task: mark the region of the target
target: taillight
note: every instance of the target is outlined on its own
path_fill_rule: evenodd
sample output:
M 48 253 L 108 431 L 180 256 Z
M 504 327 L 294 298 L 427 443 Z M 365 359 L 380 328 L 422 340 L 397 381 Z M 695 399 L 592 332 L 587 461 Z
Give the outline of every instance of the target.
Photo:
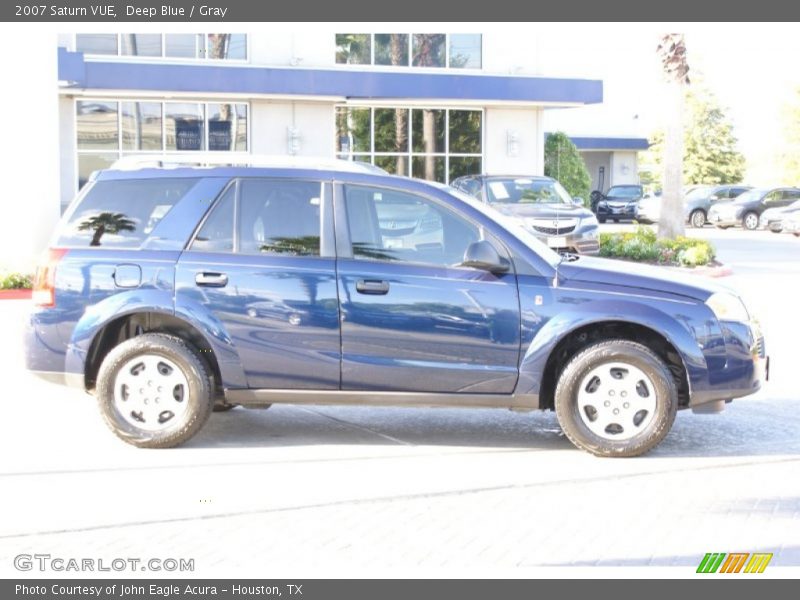
M 42 261 L 37 267 L 34 279 L 32 294 L 32 299 L 35 305 L 46 307 L 51 307 L 55 306 L 55 281 L 56 267 L 60 261 L 67 252 L 67 249 L 56 248 L 56 249 L 51 248 L 46 251 Z

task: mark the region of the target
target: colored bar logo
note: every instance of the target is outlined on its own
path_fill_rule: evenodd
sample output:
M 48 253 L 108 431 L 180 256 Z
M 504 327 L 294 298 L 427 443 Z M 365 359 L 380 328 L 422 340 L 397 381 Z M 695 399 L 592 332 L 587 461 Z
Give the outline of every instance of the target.
M 773 553 L 706 553 L 696 570 L 697 573 L 763 573 L 773 557 Z

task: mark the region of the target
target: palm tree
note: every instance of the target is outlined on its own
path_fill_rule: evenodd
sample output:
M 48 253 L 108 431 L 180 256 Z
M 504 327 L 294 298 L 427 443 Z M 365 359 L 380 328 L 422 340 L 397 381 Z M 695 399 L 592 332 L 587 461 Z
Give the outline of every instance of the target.
M 395 114 L 395 147 L 398 152 L 408 151 L 407 147 L 408 143 L 408 110 L 396 109 Z M 407 34 L 390 34 L 390 57 L 392 66 L 400 66 L 407 65 Z M 406 156 L 403 154 L 399 154 L 396 160 L 396 173 L 403 175 L 407 175 Z
M 424 169 L 424 179 L 429 180 L 436 180 L 435 170 L 436 162 L 435 158 L 432 154 L 436 149 L 436 123 L 434 110 L 423 109 L 423 135 L 425 156 Z M 418 43 L 415 49 L 415 65 L 420 66 L 437 66 L 437 42 L 440 34 L 419 34 L 415 37 Z
M 666 124 L 664 139 L 664 176 L 661 212 L 659 221 L 658 234 L 660 238 L 674 238 L 684 233 L 682 198 L 683 126 L 683 107 L 685 90 L 684 86 L 689 84 L 688 72 L 689 68 L 686 57 L 686 49 L 683 34 L 667 34 L 661 37 L 657 50 L 662 65 L 672 110 Z
M 125 214 L 121 213 L 102 212 L 83 221 L 78 228 L 81 231 L 94 231 L 90 246 L 96 247 L 101 245 L 100 241 L 102 236 L 107 233 L 114 234 L 124 231 L 135 231 L 136 227 L 136 223 L 132 220 L 127 218 Z

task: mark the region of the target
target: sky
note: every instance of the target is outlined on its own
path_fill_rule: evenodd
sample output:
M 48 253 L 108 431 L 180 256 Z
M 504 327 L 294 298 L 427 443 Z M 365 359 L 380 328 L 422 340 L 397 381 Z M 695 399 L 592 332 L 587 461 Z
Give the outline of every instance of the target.
M 545 33 L 540 51 L 548 52 L 546 64 L 558 63 L 571 76 L 598 77 L 604 80 L 604 105 L 578 109 L 583 115 L 570 115 L 571 109 L 559 111 L 552 117 L 546 117 L 548 129 L 557 124 L 569 131 L 569 123 L 577 123 L 580 128 L 600 127 L 607 136 L 609 124 L 615 123 L 620 136 L 635 135 L 647 137 L 662 124 L 665 113 L 660 68 L 655 51 L 659 35 L 665 32 L 685 32 L 688 62 L 693 75 L 704 83 L 717 97 L 733 124 L 740 150 L 748 161 L 747 182 L 756 185 L 775 185 L 777 176 L 774 158 L 777 150 L 784 142 L 780 115 L 782 106 L 791 100 L 795 90 L 800 86 L 800 27 L 795 24 L 677 24 L 670 26 L 659 24 L 605 24 L 596 26 L 606 34 L 588 36 L 581 30 L 568 49 L 555 50 L 555 37 L 564 30 Z

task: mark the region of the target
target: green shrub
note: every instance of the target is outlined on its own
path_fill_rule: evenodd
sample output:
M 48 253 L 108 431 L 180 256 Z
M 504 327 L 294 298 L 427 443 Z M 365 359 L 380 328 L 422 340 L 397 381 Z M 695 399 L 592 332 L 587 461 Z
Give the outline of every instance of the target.
M 30 289 L 32 286 L 32 276 L 30 275 L 18 273 L 9 273 L 4 275 L 0 275 L 0 289 L 8 290 L 13 289 Z
M 659 240 L 652 229 L 641 226 L 632 232 L 616 233 L 600 233 L 600 256 L 625 259 L 644 262 L 650 262 L 667 265 L 676 265 L 694 267 L 708 264 L 715 259 L 715 248 L 707 241 L 682 236 L 675 239 Z

